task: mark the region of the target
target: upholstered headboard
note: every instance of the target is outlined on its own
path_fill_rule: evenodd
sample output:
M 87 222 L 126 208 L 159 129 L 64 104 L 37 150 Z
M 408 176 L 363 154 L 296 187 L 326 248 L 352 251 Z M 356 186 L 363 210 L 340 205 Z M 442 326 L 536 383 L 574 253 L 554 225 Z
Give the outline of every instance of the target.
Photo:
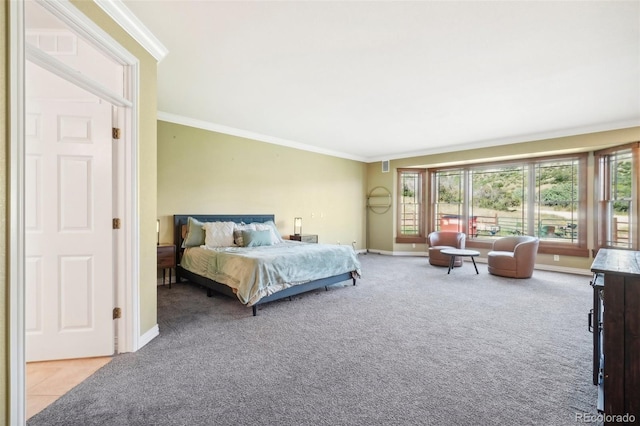
M 183 251 L 181 247 L 184 236 L 183 230 L 185 229 L 189 216 L 201 222 L 214 222 L 221 221 L 241 223 L 252 223 L 256 222 L 261 223 L 269 221 L 275 221 L 275 216 L 272 214 L 247 214 L 243 215 L 239 214 L 226 214 L 222 215 L 214 214 L 188 214 L 184 215 L 174 215 L 174 243 L 176 246 L 176 265 L 180 263 L 181 255 Z

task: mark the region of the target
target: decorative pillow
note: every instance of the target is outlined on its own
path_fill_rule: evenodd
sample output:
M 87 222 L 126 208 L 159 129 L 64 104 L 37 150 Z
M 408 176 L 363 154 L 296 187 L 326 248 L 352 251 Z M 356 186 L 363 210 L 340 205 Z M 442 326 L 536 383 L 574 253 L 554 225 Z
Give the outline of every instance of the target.
M 279 233 L 275 224 L 273 221 L 269 221 L 262 223 L 254 223 L 256 230 L 269 230 L 271 234 L 272 244 L 276 244 L 284 242 Z
M 272 238 L 270 230 L 244 230 L 241 231 L 244 244 L 245 247 L 265 246 L 272 245 Z
M 233 233 L 237 223 L 231 222 L 209 222 L 204 224 L 205 236 L 205 244 L 208 248 L 233 246 L 234 244 Z
M 187 229 L 185 237 L 182 244 L 182 248 L 200 246 L 205 244 L 205 232 L 203 228 L 204 223 L 197 220 L 191 217 L 188 217 L 187 224 Z
M 253 224 L 247 224 L 241 223 L 243 224 L 237 224 L 235 229 L 234 232 L 234 241 L 237 246 L 244 247 L 245 245 L 244 243 L 242 231 L 255 230 L 255 225 Z

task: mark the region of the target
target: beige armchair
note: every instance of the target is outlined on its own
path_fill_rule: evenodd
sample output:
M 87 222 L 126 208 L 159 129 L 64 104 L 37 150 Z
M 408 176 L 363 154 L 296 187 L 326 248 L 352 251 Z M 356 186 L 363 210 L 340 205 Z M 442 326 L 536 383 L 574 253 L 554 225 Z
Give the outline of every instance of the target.
M 507 277 L 518 278 L 529 278 L 532 276 L 539 244 L 539 238 L 531 236 L 511 236 L 498 239 L 494 241 L 492 250 L 487 254 L 488 270 L 490 274 Z
M 450 256 L 442 254 L 440 251 L 444 249 L 450 248 L 465 249 L 466 236 L 463 232 L 445 231 L 437 231 L 429 234 L 427 238 L 429 246 L 428 252 L 429 254 L 429 262 L 431 265 L 444 266 L 449 266 Z M 462 266 L 462 257 L 457 257 L 453 266 Z

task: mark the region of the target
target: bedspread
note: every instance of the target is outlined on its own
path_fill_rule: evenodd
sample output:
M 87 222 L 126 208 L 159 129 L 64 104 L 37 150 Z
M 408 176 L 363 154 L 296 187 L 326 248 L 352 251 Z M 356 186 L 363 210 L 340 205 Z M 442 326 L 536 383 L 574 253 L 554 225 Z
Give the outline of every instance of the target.
M 195 273 L 231 287 L 241 303 L 251 306 L 262 298 L 289 287 L 315 280 L 350 272 L 360 277 L 361 267 L 356 254 L 350 246 L 322 244 L 313 244 L 289 241 L 269 246 L 247 247 L 228 247 L 209 249 L 204 246 L 186 248 L 181 261 L 181 267 Z

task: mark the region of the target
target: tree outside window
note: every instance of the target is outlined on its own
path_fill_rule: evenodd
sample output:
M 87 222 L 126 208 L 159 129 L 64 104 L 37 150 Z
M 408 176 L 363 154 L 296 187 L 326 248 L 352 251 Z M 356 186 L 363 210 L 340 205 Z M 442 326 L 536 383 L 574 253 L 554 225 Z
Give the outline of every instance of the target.
M 397 235 L 396 242 L 403 243 L 423 243 L 426 241 L 425 232 L 425 184 L 426 169 L 398 169 L 398 192 L 399 196 L 398 205 L 398 212 Z
M 563 161 L 554 161 L 542 162 L 535 165 L 536 188 L 535 192 L 536 198 L 534 202 L 536 215 L 535 220 L 535 230 L 540 238 L 551 239 L 559 238 L 574 243 L 585 227 L 579 227 L 578 218 L 580 197 L 579 176 L 579 160 L 565 160 Z
M 524 198 L 526 185 L 527 168 L 522 165 L 482 168 L 471 171 L 472 199 L 470 203 L 474 222 L 475 232 L 469 237 L 476 238 L 480 237 L 491 238 L 508 235 L 521 235 L 526 233 L 526 223 L 527 211 Z
M 541 243 L 558 247 L 564 244 L 568 249 L 581 247 L 581 254 L 586 255 L 585 226 L 585 214 L 579 214 L 586 198 L 586 185 L 582 176 L 586 173 L 586 154 L 577 156 L 561 158 L 539 158 L 526 161 L 473 165 L 468 167 L 430 170 L 432 198 L 433 202 L 431 228 L 435 230 L 448 230 L 465 232 L 471 245 L 476 241 L 488 241 L 510 235 L 534 235 L 540 237 Z

